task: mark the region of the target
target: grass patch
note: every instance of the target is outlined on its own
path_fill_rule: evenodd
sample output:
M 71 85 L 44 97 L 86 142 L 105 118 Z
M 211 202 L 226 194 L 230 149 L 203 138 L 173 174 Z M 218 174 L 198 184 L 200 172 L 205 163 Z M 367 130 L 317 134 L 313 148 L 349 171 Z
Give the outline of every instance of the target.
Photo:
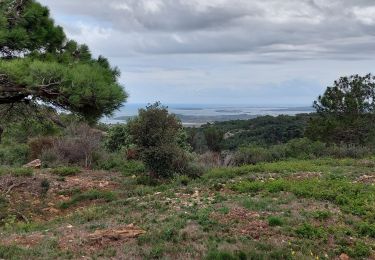
M 76 167 L 60 167 L 51 170 L 51 173 L 61 176 L 72 176 L 77 174 L 81 172 L 80 168 Z
M 102 200 L 109 202 L 115 200 L 116 196 L 114 192 L 106 191 L 93 190 L 89 190 L 89 191 L 82 193 L 76 194 L 68 201 L 62 203 L 58 206 L 62 209 L 66 209 L 70 207 L 74 206 L 81 202 L 85 201 Z
M 314 239 L 322 238 L 326 237 L 326 233 L 325 232 L 322 228 L 318 227 L 315 227 L 308 223 L 304 223 L 304 224 L 298 227 L 297 227 L 295 231 L 297 235 L 303 238 Z
M 283 219 L 277 216 L 271 216 L 268 218 L 268 222 L 269 226 L 282 226 L 284 223 Z
M 28 177 L 32 176 L 33 172 L 34 171 L 30 168 L 0 168 L 0 176 L 3 175 L 9 174 L 18 177 Z
M 244 181 L 233 185 L 233 189 L 239 192 L 255 192 L 266 191 L 270 192 L 281 191 L 287 191 L 292 193 L 299 197 L 311 198 L 323 201 L 329 201 L 334 203 L 340 207 L 344 212 L 364 217 L 366 219 L 373 222 L 375 221 L 375 186 L 356 183 L 352 183 L 346 180 L 317 179 L 294 180 L 280 179 L 276 181 L 268 181 L 264 182 L 256 181 Z

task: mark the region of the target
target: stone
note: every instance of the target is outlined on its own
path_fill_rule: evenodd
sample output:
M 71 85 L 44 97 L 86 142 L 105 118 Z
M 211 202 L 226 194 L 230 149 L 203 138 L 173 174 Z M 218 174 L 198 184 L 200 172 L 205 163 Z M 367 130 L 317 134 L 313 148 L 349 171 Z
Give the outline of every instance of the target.
M 40 159 L 35 159 L 37 160 L 32 161 L 22 167 L 26 168 L 32 168 L 37 169 L 41 167 L 42 163 Z

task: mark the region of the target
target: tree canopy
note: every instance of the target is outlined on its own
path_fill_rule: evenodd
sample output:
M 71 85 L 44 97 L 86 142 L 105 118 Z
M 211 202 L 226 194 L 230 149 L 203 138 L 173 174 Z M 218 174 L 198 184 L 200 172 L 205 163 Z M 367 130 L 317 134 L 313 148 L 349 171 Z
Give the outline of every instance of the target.
M 67 40 L 62 28 L 55 25 L 49 14 L 49 10 L 33 0 L 2 0 L 0 6 L 0 105 L 14 106 L 14 104 L 42 104 L 66 110 L 83 116 L 89 120 L 94 121 L 105 115 L 109 115 L 126 101 L 127 95 L 118 81 L 120 74 L 119 69 L 111 67 L 107 59 L 101 56 L 97 59 L 92 57 L 88 46 L 79 44 L 71 40 Z
M 318 116 L 312 120 L 306 134 L 311 138 L 330 143 L 343 143 L 357 145 L 372 144 L 375 139 L 374 125 L 375 113 L 375 77 L 370 74 L 364 76 L 354 75 L 347 77 L 342 77 L 338 80 L 334 82 L 333 86 L 328 87 L 323 95 L 318 98 L 314 103 Z

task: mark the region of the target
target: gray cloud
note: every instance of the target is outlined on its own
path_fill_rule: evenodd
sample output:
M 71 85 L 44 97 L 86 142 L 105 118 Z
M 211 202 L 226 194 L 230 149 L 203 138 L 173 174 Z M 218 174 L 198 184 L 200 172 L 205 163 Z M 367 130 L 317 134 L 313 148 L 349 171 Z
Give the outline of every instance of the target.
M 216 99 L 229 97 L 233 99 L 246 97 L 246 93 L 256 99 L 268 100 L 271 96 L 276 99 L 284 94 L 284 99 L 312 100 L 327 85 L 340 75 L 350 73 L 364 73 L 373 68 L 375 53 L 375 2 L 371 0 L 179 0 L 39 0 L 44 4 L 49 6 L 58 23 L 62 24 L 70 37 L 88 44 L 95 54 L 103 54 L 119 65 L 125 75 L 123 80 L 138 100 L 142 100 L 142 93 L 150 93 L 162 95 L 167 100 L 179 97 L 189 97 L 188 91 L 192 90 L 191 99 L 196 95 L 207 96 L 214 90 L 218 91 Z M 235 91 L 223 95 L 226 88 L 232 89 L 235 85 Z M 174 91 L 164 91 L 169 88 Z

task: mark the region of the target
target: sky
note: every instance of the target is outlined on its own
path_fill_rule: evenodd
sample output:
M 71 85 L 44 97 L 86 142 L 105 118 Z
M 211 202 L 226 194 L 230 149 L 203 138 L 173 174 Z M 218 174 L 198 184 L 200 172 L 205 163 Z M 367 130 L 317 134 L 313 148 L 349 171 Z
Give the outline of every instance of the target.
M 118 66 L 122 73 L 120 81 L 130 95 L 128 103 L 150 103 L 157 101 L 167 104 L 290 105 L 311 105 L 314 99 L 339 77 L 354 74 L 365 74 L 373 71 L 375 60 L 375 1 L 369 0 L 155 0 L 40 0 L 41 3 L 48 6 L 57 24 L 63 26 L 68 37 L 88 45 L 95 56 L 100 55 L 106 56 L 113 66 Z

